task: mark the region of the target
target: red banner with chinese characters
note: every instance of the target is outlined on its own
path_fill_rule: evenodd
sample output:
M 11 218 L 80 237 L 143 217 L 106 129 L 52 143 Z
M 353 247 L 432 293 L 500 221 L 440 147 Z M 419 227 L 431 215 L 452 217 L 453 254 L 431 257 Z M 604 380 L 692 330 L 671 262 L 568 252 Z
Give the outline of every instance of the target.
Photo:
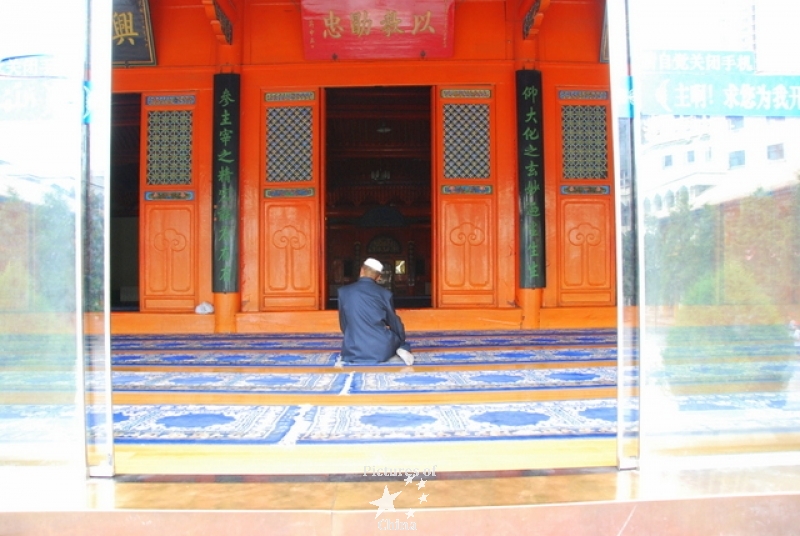
M 326 59 L 330 60 L 367 59 L 445 58 L 452 56 L 453 44 L 454 0 L 302 0 L 303 36 L 306 59 Z

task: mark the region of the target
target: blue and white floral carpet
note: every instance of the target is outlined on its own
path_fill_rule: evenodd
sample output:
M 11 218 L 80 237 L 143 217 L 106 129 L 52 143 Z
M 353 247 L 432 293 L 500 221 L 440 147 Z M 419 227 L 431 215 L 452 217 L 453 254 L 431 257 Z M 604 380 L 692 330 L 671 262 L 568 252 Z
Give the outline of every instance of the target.
M 477 391 L 552 389 L 578 387 L 616 387 L 616 367 L 587 367 L 585 368 L 504 370 L 419 372 L 409 373 L 352 373 L 352 381 L 350 387 L 349 394 L 374 393 L 462 392 Z
M 113 365 L 118 366 L 179 366 L 184 365 L 217 367 L 224 366 L 257 367 L 280 366 L 318 367 L 335 365 L 339 352 L 324 351 L 318 352 L 231 350 L 232 351 L 182 350 L 171 352 L 161 350 L 148 352 L 134 351 L 127 351 L 113 355 Z M 616 348 L 603 347 L 531 348 L 504 349 L 500 347 L 493 350 L 484 349 L 430 350 L 415 351 L 416 367 L 431 365 L 528 363 L 535 362 L 616 360 Z M 390 360 L 377 366 L 398 366 L 400 360 Z
M 444 404 L 421 406 L 332 406 L 290 405 L 285 406 L 168 404 L 144 405 L 114 405 L 114 441 L 121 444 L 246 444 L 277 445 L 337 443 L 366 443 L 528 439 L 611 438 L 616 432 L 616 401 L 611 399 L 458 405 Z M 800 400 L 782 393 L 740 393 L 680 396 L 672 399 L 670 406 L 662 408 L 662 418 L 651 424 L 650 434 L 676 435 L 760 434 L 795 433 L 800 430 Z M 66 432 L 65 424 L 74 418 L 74 407 L 58 405 L 0 405 L 0 443 L 55 441 Z M 104 414 L 90 412 L 88 416 L 97 441 L 103 441 Z M 635 421 L 638 411 L 633 407 L 626 412 L 626 421 Z
M 446 404 L 415 406 L 327 406 L 157 405 L 139 406 L 117 405 L 114 410 L 115 441 L 121 444 L 154 443 L 239 444 L 283 444 L 364 443 L 530 439 L 609 438 L 616 434 L 617 410 L 615 399 L 599 399 L 462 405 Z M 745 394 L 680 396 L 675 399 L 676 407 L 664 409 L 664 417 L 651 432 L 665 435 L 786 433 L 800 431 L 800 401 L 787 403 L 785 395 L 777 393 L 749 393 Z M 635 407 L 626 412 L 626 419 L 632 423 L 638 416 Z M 96 424 L 102 423 L 102 416 L 97 416 Z
M 402 442 L 440 440 L 476 440 L 611 437 L 616 433 L 616 403 L 612 400 L 583 401 L 462 405 L 380 406 L 119 406 L 115 408 L 115 440 L 119 443 L 238 443 L 289 444 Z
M 455 370 L 390 372 L 288 373 L 214 372 L 178 371 L 164 372 L 116 371 L 112 373 L 114 392 L 119 393 L 177 392 L 192 393 L 292 394 L 336 394 L 341 395 L 374 394 L 437 393 L 483 391 L 543 390 L 588 387 L 616 387 L 616 369 L 612 367 L 582 367 L 577 368 L 464 371 Z M 91 375 L 91 382 L 97 386 L 100 379 Z
M 396 359 L 375 367 L 335 367 L 341 338 L 337 335 L 231 336 L 118 336 L 112 340 L 112 382 L 115 394 L 142 397 L 140 402 L 118 402 L 113 406 L 114 440 L 121 444 L 259 444 L 270 445 L 531 439 L 609 438 L 615 436 L 618 413 L 614 393 L 617 385 L 616 336 L 614 330 L 568 330 L 560 331 L 457 333 L 430 333 L 409 337 L 418 360 L 411 369 Z M 800 404 L 787 392 L 739 392 L 677 395 L 670 398 L 672 407 L 665 407 L 664 433 L 769 433 L 800 430 Z M 651 375 L 651 380 L 681 386 L 696 383 L 772 382 L 798 376 L 798 365 L 787 351 L 753 353 L 758 359 L 741 361 L 744 348 L 728 346 L 737 360 L 700 363 L 688 358 Z M 19 404 L 0 405 L 0 442 L 41 439 L 60 432 L 72 406 Z M 71 370 L 10 369 L 0 370 L 0 382 L 7 392 L 70 391 L 77 378 Z M 105 414 L 90 407 L 87 421 L 101 441 Z M 634 369 L 624 371 L 625 385 L 635 386 L 639 380 Z M 627 422 L 637 421 L 636 407 L 622 408 Z M 186 404 L 167 403 L 163 395 L 181 394 Z M 102 381 L 100 372 L 87 373 L 89 388 Z M 596 395 L 583 397 L 581 391 L 594 389 Z M 405 396 L 404 406 L 391 398 Z M 24 355 L 34 360 L 35 349 Z M 429 398 L 448 395 L 446 401 Z
M 593 387 L 613 388 L 616 384 L 616 351 L 614 330 L 573 330 L 561 331 L 458 333 L 431 333 L 409 338 L 417 359 L 412 369 L 395 359 L 374 367 L 335 367 L 341 342 L 339 335 L 163 337 L 116 337 L 112 353 L 114 390 L 118 393 L 188 393 L 207 394 L 335 395 L 335 399 L 322 405 L 302 404 L 273 405 L 116 405 L 114 409 L 115 440 L 120 443 L 230 443 L 301 444 L 325 443 L 575 437 L 610 437 L 615 433 L 616 405 L 615 399 L 561 402 L 470 404 L 469 392 L 539 391 Z M 465 393 L 464 404 L 386 405 L 386 396 L 425 394 Z M 359 401 L 364 395 L 373 398 L 367 405 Z
M 242 348 L 265 350 L 274 349 L 282 351 L 291 349 L 298 350 L 338 350 L 341 345 L 341 336 L 337 334 L 271 334 L 267 336 L 252 334 L 226 335 L 194 335 L 190 337 L 179 335 L 140 336 L 134 335 L 116 336 L 112 345 L 116 351 L 133 350 L 201 350 L 222 349 L 227 350 Z M 423 334 L 409 334 L 408 339 L 414 350 L 473 347 L 555 346 L 595 345 L 605 345 L 612 346 L 616 344 L 616 332 L 612 329 L 602 329 L 582 330 L 568 330 L 500 331 L 488 331 L 468 333 L 462 332 L 427 332 Z

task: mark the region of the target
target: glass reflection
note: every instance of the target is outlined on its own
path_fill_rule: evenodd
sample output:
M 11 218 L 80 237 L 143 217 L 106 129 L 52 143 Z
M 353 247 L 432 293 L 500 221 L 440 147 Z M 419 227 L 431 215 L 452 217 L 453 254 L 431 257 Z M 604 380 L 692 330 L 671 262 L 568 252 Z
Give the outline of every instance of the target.
M 75 405 L 79 377 L 76 364 L 75 313 L 75 221 L 72 195 L 48 179 L 26 174 L 26 178 L 40 195 L 33 198 L 32 187 L 23 191 L 6 190 L 0 205 L 0 314 L 3 318 L 0 330 L 0 421 L 3 431 L 0 435 L 0 463 L 7 465 L 66 464 L 77 463 L 82 455 L 81 417 Z
M 87 466 L 84 385 L 84 305 L 101 316 L 105 306 L 103 273 L 104 229 L 104 191 L 90 191 L 87 177 L 104 176 L 90 173 L 89 162 L 99 171 L 104 165 L 89 158 L 87 140 L 90 98 L 84 75 L 89 70 L 86 56 L 88 1 L 47 1 L 28 3 L 0 3 L 0 20 L 9 21 L 0 40 L 0 466 L 63 466 L 83 477 Z M 108 39 L 107 25 L 100 16 L 93 23 L 104 44 Z M 105 444 L 104 463 L 108 463 L 110 442 Z M 110 73 L 110 66 L 93 72 Z M 101 320 L 99 334 L 106 333 Z
M 788 36 L 785 19 L 796 17 L 798 9 L 792 2 L 748 0 L 697 4 L 682 0 L 677 3 L 629 2 L 630 69 L 634 82 L 633 146 L 636 171 L 633 200 L 638 210 L 641 323 L 641 457 L 762 453 L 795 450 L 791 439 L 800 429 L 798 355 L 790 323 L 800 318 L 800 229 L 800 102 L 789 96 L 800 83 L 795 61 L 774 44 L 778 35 L 797 41 L 796 32 Z

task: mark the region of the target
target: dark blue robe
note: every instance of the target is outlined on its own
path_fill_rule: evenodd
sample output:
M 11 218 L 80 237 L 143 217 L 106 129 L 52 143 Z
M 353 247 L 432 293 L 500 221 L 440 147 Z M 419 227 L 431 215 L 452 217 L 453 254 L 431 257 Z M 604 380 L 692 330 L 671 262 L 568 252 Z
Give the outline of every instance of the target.
M 392 293 L 368 277 L 361 277 L 358 281 L 338 289 L 338 304 L 340 328 L 344 336 L 341 353 L 342 360 L 347 363 L 372 364 L 383 362 L 394 356 L 398 348 L 411 349 L 405 340 L 406 335 L 404 325 L 394 309 Z

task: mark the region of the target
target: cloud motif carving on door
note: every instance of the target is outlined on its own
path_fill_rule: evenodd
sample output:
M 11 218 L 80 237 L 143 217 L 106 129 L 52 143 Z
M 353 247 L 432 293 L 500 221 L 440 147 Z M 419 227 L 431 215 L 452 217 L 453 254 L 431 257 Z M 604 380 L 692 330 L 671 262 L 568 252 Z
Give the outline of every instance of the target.
M 478 246 L 483 246 L 486 240 L 485 231 L 471 222 L 465 222 L 451 230 L 449 234 L 449 238 L 452 245 L 462 247 L 454 248 L 449 248 L 452 252 L 459 251 L 461 255 L 460 259 L 449 258 L 446 260 L 454 262 L 446 272 L 448 277 L 448 284 L 454 287 L 462 287 L 468 282 L 472 285 L 482 285 L 485 281 L 473 281 L 474 276 L 482 275 L 478 273 L 473 273 L 472 266 L 472 256 L 476 253 L 472 250 Z M 478 252 L 482 251 L 485 248 L 479 248 Z M 462 267 L 459 269 L 452 269 L 458 266 Z
M 285 271 L 286 277 L 284 287 L 279 290 L 284 290 L 291 285 L 291 287 L 297 289 L 298 287 L 296 280 L 297 274 L 294 269 L 297 263 L 295 258 L 298 252 L 306 248 L 308 241 L 307 235 L 292 225 L 289 225 L 275 232 L 272 236 L 272 242 L 274 247 L 285 251 Z
M 575 275 L 577 271 L 580 275 L 579 277 L 580 281 L 567 281 L 568 284 L 577 285 L 582 285 L 590 282 L 590 268 L 591 250 L 602 243 L 603 239 L 601 230 L 594 226 L 584 222 L 572 228 L 568 233 L 568 239 L 571 249 L 579 251 L 567 255 L 565 262 L 569 262 L 570 259 L 577 260 L 579 266 L 573 266 L 572 269 L 565 267 L 565 274 L 571 274 Z
M 151 288 L 152 291 L 162 292 L 170 290 L 180 292 L 184 292 L 191 289 L 191 278 L 177 277 L 175 273 L 176 266 L 181 267 L 185 264 L 175 260 L 178 253 L 186 249 L 188 241 L 187 237 L 173 228 L 168 228 L 156 234 L 153 239 L 152 243 L 155 250 L 163 253 L 163 276 L 162 281 L 164 284 L 162 288 Z M 179 279 L 183 279 L 186 283 L 183 287 L 176 284 Z

